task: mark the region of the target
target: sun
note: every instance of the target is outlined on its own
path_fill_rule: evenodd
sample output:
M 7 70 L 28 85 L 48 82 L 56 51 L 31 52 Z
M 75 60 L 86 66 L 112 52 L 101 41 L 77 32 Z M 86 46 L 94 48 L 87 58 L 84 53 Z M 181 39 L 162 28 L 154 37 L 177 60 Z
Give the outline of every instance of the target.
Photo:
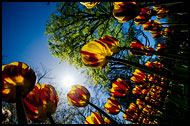
M 64 84 L 64 87 L 70 87 L 75 84 L 75 77 L 71 75 L 68 74 L 68 75 L 63 76 L 62 81 L 61 82 L 63 86 Z

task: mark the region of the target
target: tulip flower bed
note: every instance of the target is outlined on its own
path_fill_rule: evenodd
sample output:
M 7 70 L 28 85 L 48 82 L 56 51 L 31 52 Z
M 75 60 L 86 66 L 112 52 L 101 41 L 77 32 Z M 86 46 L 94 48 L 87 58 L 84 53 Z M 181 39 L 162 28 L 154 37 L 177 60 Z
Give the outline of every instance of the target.
M 185 104 L 187 92 L 184 90 L 184 101 L 175 103 L 175 92 L 182 84 L 185 89 L 187 88 L 188 80 L 187 69 L 183 68 L 187 65 L 187 55 L 183 54 L 178 55 L 178 53 L 187 51 L 186 47 L 175 50 L 170 47 L 180 45 L 181 48 L 181 41 L 174 45 L 172 37 L 175 33 L 176 29 L 170 25 L 164 28 L 164 22 L 157 21 L 165 18 L 170 14 L 170 10 L 165 6 L 156 5 L 151 7 L 144 5 L 140 2 L 113 2 L 113 17 L 120 23 L 122 23 L 134 20 L 136 25 L 142 26 L 143 30 L 149 32 L 152 36 L 153 39 L 159 40 L 159 37 L 169 41 L 164 42 L 160 40 L 155 49 L 137 40 L 131 41 L 129 46 L 121 46 L 118 39 L 110 35 L 105 35 L 98 39 L 98 38 L 87 43 L 81 48 L 81 61 L 83 64 L 91 69 L 104 69 L 110 62 L 114 61 L 115 63 L 124 65 L 129 67 L 133 67 L 134 69 L 129 78 L 118 77 L 111 81 L 111 87 L 109 87 L 109 96 L 103 110 L 92 101 L 90 101 L 91 97 L 90 91 L 85 87 L 79 84 L 73 85 L 71 90 L 67 94 L 67 98 L 70 106 L 83 107 L 90 106 L 97 110 L 92 112 L 85 119 L 84 124 L 121 124 L 112 117 L 122 113 L 123 115 L 123 119 L 128 121 L 133 124 L 165 124 L 163 123 L 174 124 L 171 120 L 174 113 L 171 106 L 174 105 L 173 109 L 181 109 L 180 105 Z M 2 101 L 10 103 L 16 103 L 16 107 L 18 122 L 18 124 L 24 125 L 28 123 L 27 118 L 35 123 L 42 123 L 48 119 L 52 124 L 56 124 L 52 116 L 56 111 L 58 103 L 60 99 L 56 90 L 51 84 L 42 84 L 36 83 L 36 74 L 28 65 L 22 62 L 14 62 L 3 66 L 2 67 Z M 121 51 L 129 51 L 131 56 L 145 57 L 158 56 L 153 60 L 148 60 L 144 63 L 139 63 L 116 57 Z M 79 2 L 88 9 L 91 9 L 95 7 L 100 7 L 101 2 Z M 127 106 L 124 106 L 120 103 L 121 99 L 129 99 L 133 97 L 133 101 Z M 158 17 L 157 20 L 150 19 L 154 16 Z M 181 113 L 185 112 L 186 109 L 182 108 Z M 188 38 L 183 41 L 187 42 Z M 178 120 L 182 121 L 183 117 Z

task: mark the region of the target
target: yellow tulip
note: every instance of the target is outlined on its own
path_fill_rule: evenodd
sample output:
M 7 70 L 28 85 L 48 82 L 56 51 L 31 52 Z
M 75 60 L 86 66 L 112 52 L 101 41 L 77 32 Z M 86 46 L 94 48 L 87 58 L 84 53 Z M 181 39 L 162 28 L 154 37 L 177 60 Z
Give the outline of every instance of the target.
M 23 99 L 26 113 L 29 119 L 33 121 L 34 122 L 41 122 L 45 121 L 48 117 L 48 113 L 51 114 L 55 113 L 59 99 L 56 91 L 54 87 L 48 84 L 42 84 L 44 85 L 36 84 L 32 91 Z
M 21 95 L 24 97 L 32 90 L 35 84 L 36 80 L 36 76 L 34 71 L 26 64 L 22 62 L 13 62 L 7 65 L 3 65 L 2 68 L 2 101 L 14 103 L 12 102 L 16 102 L 16 88 L 17 86 L 21 87 Z
M 119 52 L 120 51 L 116 48 L 119 47 L 120 42 L 119 44 L 119 42 L 120 41 L 115 38 L 111 36 L 106 35 L 102 37 L 101 36 L 100 41 L 107 44 L 111 51 L 115 54 Z
M 78 107 L 84 107 L 84 106 L 88 105 L 89 100 L 90 96 L 90 94 L 88 90 L 83 86 L 79 85 L 73 85 L 71 90 L 67 95 L 68 101 L 69 99 L 70 104 Z
M 90 9 L 94 7 L 98 4 L 100 4 L 100 2 L 79 2 L 83 5 L 88 9 Z
M 86 118 L 85 123 L 86 124 L 104 124 L 104 120 L 102 116 L 99 112 L 92 112 L 91 115 Z
M 109 56 L 113 55 L 113 53 L 107 45 L 108 44 L 103 43 L 99 40 L 95 40 L 93 41 L 92 41 L 83 46 L 81 50 L 81 54 L 82 62 L 83 62 L 85 66 L 90 66 L 92 68 L 101 68 L 101 69 L 105 67 L 107 64 L 109 60 L 105 58 L 107 57 L 105 56 Z
M 136 17 L 140 12 L 140 7 L 138 6 L 140 6 L 138 2 L 115 2 L 113 3 L 114 7 L 113 14 L 114 16 L 118 21 L 119 22 L 121 23 L 126 22 Z
M 112 88 L 110 90 L 110 94 L 111 92 L 112 96 L 116 97 L 120 97 L 125 96 L 129 93 L 130 87 L 129 86 L 123 79 L 119 78 L 117 80 L 112 83 Z
M 107 99 L 107 102 L 104 106 L 105 109 L 107 113 L 109 113 L 115 115 L 119 113 L 121 109 L 121 107 L 118 101 L 118 100 L 113 97 L 111 97 Z

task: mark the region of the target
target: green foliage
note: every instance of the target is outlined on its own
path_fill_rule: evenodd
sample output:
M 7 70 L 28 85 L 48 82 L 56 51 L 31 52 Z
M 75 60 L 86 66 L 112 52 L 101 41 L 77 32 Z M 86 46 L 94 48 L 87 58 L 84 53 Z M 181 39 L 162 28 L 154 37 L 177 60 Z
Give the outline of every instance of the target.
M 117 38 L 120 42 L 121 47 L 125 46 L 129 46 L 131 41 L 133 41 L 136 37 L 139 30 L 140 29 L 136 29 L 133 21 L 124 24 L 119 22 L 114 18 L 112 13 L 113 9 L 113 2 L 103 2 L 95 7 L 91 9 L 87 9 L 86 7 L 82 5 L 78 2 L 62 2 L 57 7 L 57 11 L 51 15 L 50 20 L 46 25 L 46 33 L 49 37 L 48 45 L 52 55 L 70 64 L 72 64 L 77 68 L 83 68 L 89 78 L 89 83 L 93 82 L 97 85 L 100 84 L 104 87 L 108 82 L 110 75 L 116 74 L 117 71 L 112 70 L 112 71 L 108 70 L 112 63 L 110 63 L 103 71 L 99 69 L 93 70 L 88 68 L 84 66 L 81 60 L 80 51 L 83 46 L 87 43 L 93 40 L 96 40 L 105 35 L 110 35 Z M 132 60 L 134 60 L 133 57 L 129 57 L 128 51 L 119 51 L 121 52 L 117 55 L 121 58 Z M 140 62 L 136 58 L 135 62 Z M 125 74 L 126 72 L 122 73 Z

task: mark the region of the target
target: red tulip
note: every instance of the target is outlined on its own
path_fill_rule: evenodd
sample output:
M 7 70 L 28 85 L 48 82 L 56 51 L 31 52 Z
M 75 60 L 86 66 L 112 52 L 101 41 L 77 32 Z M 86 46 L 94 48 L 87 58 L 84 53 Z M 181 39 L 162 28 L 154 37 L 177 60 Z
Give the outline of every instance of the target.
M 111 97 L 107 99 L 107 102 L 104 106 L 105 109 L 107 113 L 114 115 L 118 114 L 120 112 L 121 108 L 120 104 L 119 104 L 118 100 L 113 97 Z
M 35 84 L 36 80 L 36 76 L 34 71 L 26 64 L 22 62 L 13 62 L 7 65 L 3 65 L 2 68 L 2 101 L 3 101 L 7 102 L 12 103 L 16 102 L 16 87 L 21 87 L 21 92 L 22 97 L 25 97 L 33 88 Z
M 136 85 L 134 89 L 133 87 L 132 93 L 135 95 L 140 95 L 142 92 L 142 88 L 138 85 Z
M 134 22 L 135 20 L 136 25 L 141 25 L 147 22 L 151 17 L 151 10 L 149 8 L 145 7 L 143 8 L 141 8 L 141 10 L 140 14 L 136 17 L 135 16 Z
M 50 85 L 46 84 L 40 85 L 41 84 L 36 84 L 33 90 L 23 99 L 26 112 L 28 118 L 34 122 L 41 122 L 45 121 L 48 117 L 48 114 L 52 114 L 55 113 L 59 99 L 56 91 L 54 87 Z
M 141 83 L 145 81 L 146 79 L 146 75 L 144 74 L 145 73 L 138 69 L 135 69 L 135 72 L 133 73 L 131 78 L 130 79 L 132 83 Z
M 157 16 L 156 14 L 157 18 L 157 20 L 159 20 L 165 18 L 167 15 L 168 17 L 168 14 L 169 10 L 160 6 L 153 6 L 155 11 L 157 12 Z
M 113 54 L 113 53 L 110 49 L 107 44 L 102 42 L 99 40 L 95 40 L 93 41 L 92 41 L 83 46 L 81 50 L 81 54 L 82 62 L 83 62 L 85 66 L 90 66 L 92 68 L 101 68 L 101 69 L 105 67 L 107 64 L 109 60 L 105 58 L 107 57 L 105 56 L 112 56 Z
M 143 30 L 145 31 L 152 30 L 154 27 L 154 20 L 149 20 L 149 21 L 143 24 Z
M 130 87 L 129 86 L 123 79 L 119 78 L 117 80 L 112 83 L 112 88 L 110 90 L 111 95 L 115 97 L 120 97 L 125 96 L 129 93 Z
M 163 43 L 159 43 L 157 46 L 156 51 L 163 51 L 167 46 L 167 44 Z
M 143 100 L 137 99 L 136 100 L 136 104 L 138 105 L 139 109 L 140 110 L 145 107 L 145 102 L 141 101 Z
M 131 42 L 130 47 L 132 48 L 141 50 L 141 51 L 145 50 L 154 51 L 154 49 L 150 47 L 147 47 L 141 43 L 137 42 Z M 140 52 L 132 50 L 130 50 L 131 54 L 134 55 L 139 56 L 143 55 L 147 56 L 151 56 L 153 54 L 143 53 L 145 52 Z
M 67 95 L 67 97 L 70 103 L 68 104 L 73 105 L 79 107 L 83 107 L 87 105 L 88 105 L 89 100 L 90 96 L 90 94 L 88 90 L 83 86 L 79 85 L 73 85 L 71 90 Z
M 100 4 L 100 2 L 79 2 L 83 5 L 88 9 L 90 9 L 94 7 L 98 4 Z
M 99 112 L 92 112 L 91 115 L 86 118 L 85 123 L 86 124 L 104 124 L 104 120 L 102 116 Z
M 153 68 L 156 68 L 161 69 L 164 65 L 161 63 L 157 61 L 152 62 L 148 61 L 145 63 L 145 66 Z
M 119 22 L 121 23 L 126 22 L 134 18 L 138 15 L 140 11 L 140 7 L 138 2 L 114 2 L 113 5 L 114 3 L 114 7 L 113 14 L 114 16 L 118 21 Z
M 100 38 L 100 40 L 101 42 L 107 44 L 107 45 L 114 54 L 118 53 L 120 51 L 116 48 L 119 47 L 119 40 L 118 40 L 115 38 L 111 36 L 106 35 Z
M 152 20 L 149 20 L 149 21 L 143 24 L 143 29 L 146 31 L 150 30 L 150 32 L 153 36 L 153 38 L 156 38 L 154 39 L 161 37 L 162 33 L 162 27 L 161 22 Z
M 166 37 L 167 38 L 173 34 L 174 30 L 173 28 L 167 26 L 164 30 L 163 33 L 163 37 Z

